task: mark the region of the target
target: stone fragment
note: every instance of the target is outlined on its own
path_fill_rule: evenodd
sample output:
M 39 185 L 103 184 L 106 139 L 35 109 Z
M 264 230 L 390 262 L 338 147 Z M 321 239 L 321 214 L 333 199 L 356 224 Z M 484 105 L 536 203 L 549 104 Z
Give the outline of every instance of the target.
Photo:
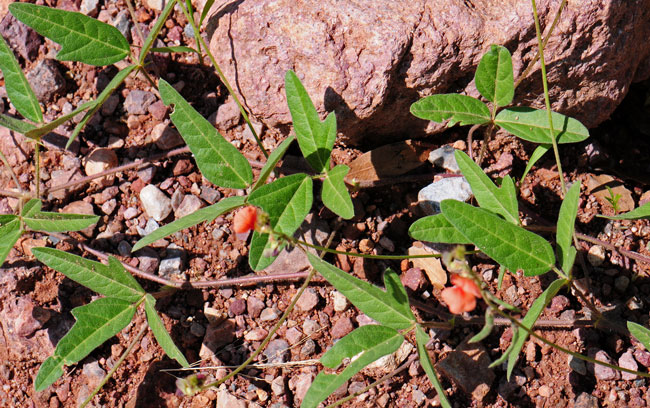
M 268 334 L 268 331 L 262 328 L 258 327 L 250 331 L 244 335 L 244 339 L 247 341 L 260 341 L 264 339 Z
M 102 212 L 107 215 L 111 215 L 115 209 L 117 205 L 117 201 L 114 199 L 110 199 L 102 204 L 101 207 Z
M 317 321 L 310 319 L 306 319 L 303 323 L 302 330 L 305 335 L 310 337 L 311 338 L 317 338 L 321 336 L 321 327 Z
M 600 406 L 597 398 L 583 391 L 576 399 L 574 402 L 574 408 L 599 408 Z
M 559 296 L 556 296 L 552 299 L 550 307 L 550 311 L 555 314 L 562 312 L 565 308 L 569 306 L 570 302 L 568 298 L 567 297 L 562 295 L 557 295 Z
M 568 364 L 571 369 L 577 373 L 582 375 L 586 375 L 587 374 L 587 370 L 586 365 L 584 361 L 573 356 L 569 355 L 568 358 Z
M 279 317 L 277 312 L 276 312 L 274 308 L 266 308 L 261 311 L 260 316 L 260 320 L 263 321 L 271 321 L 276 319 Z
M 40 102 L 47 103 L 51 101 L 53 97 L 63 91 L 66 85 L 65 80 L 59 70 L 58 64 L 55 60 L 49 59 L 44 59 L 40 61 L 26 74 L 26 78 L 34 92 L 35 95 Z
M 650 367 L 650 352 L 643 350 L 635 350 L 634 352 L 634 356 L 637 362 L 638 362 L 645 367 Z
M 300 350 L 300 354 L 304 357 L 308 357 L 313 354 L 316 350 L 316 344 L 313 340 L 309 339 L 307 339 L 304 343 Z
M 337 312 L 342 312 L 347 309 L 348 304 L 348 300 L 345 295 L 344 295 L 340 292 L 336 290 L 332 292 L 333 306 L 334 310 Z
M 151 248 L 146 247 L 139 250 L 134 254 L 137 258 L 139 262 L 138 267 L 139 269 L 149 273 L 155 273 L 159 266 L 160 262 L 159 256 L 156 251 Z
M 139 212 L 140 211 L 136 208 L 134 207 L 130 207 L 126 209 L 123 214 L 124 219 L 129 220 L 134 218 L 138 216 Z
M 244 314 L 246 311 L 246 300 L 239 298 L 237 298 L 231 303 L 229 307 L 229 311 L 234 315 L 236 316 Z
M 412 258 L 411 261 L 414 267 L 423 270 L 433 286 L 441 290 L 447 282 L 447 273 L 443 267 L 439 258 Z M 443 247 L 439 244 L 424 244 L 418 241 L 419 242 L 414 242 L 413 246 L 408 251 L 408 255 L 424 255 L 439 254 L 443 252 Z
M 631 192 L 620 182 L 613 177 L 605 174 L 595 176 L 590 174 L 587 180 L 587 190 L 588 194 L 594 195 L 602 207 L 613 209 L 611 204 L 608 199 L 612 198 L 607 186 L 611 189 L 613 194 L 620 196 L 617 202 L 619 212 L 628 212 L 635 208 L 635 203 Z
M 181 202 L 174 212 L 175 214 L 175 218 L 178 219 L 193 213 L 203 207 L 203 203 L 200 198 L 190 194 L 184 196 L 183 200 Z
M 217 190 L 213 188 L 204 186 L 202 188 L 201 186 L 200 198 L 204 200 L 210 204 L 213 204 L 217 202 L 221 197 L 221 193 Z
M 170 127 L 167 123 L 159 123 L 152 129 L 151 134 L 152 139 L 158 148 L 162 150 L 169 150 L 176 147 L 183 145 L 185 143 L 179 132 L 175 129 Z
M 398 349 L 394 352 L 390 354 L 384 356 L 378 359 L 374 362 L 369 364 L 366 368 L 368 370 L 379 370 L 383 374 L 387 374 L 397 368 L 411 353 L 414 349 L 414 347 L 411 343 L 407 342 L 403 342 Z
M 234 335 L 236 327 L 234 319 L 225 319 L 227 320 L 222 320 L 215 324 L 211 323 L 207 326 L 205 335 L 203 339 L 201 348 L 199 352 L 199 356 L 204 359 L 210 359 L 214 361 L 219 361 L 216 357 L 214 353 L 230 343 L 235 339 L 235 335 Z
M 274 378 L 272 382 L 271 383 L 271 389 L 274 395 L 279 396 L 283 395 L 285 392 L 285 385 L 284 378 L 283 376 L 279 376 L 275 378 Z
M 99 365 L 99 361 L 95 361 L 88 363 L 84 364 L 82 372 L 85 377 L 86 377 L 87 383 L 90 388 L 95 388 L 102 380 L 106 373 Z
M 264 308 L 265 306 L 264 302 L 258 299 L 257 297 L 253 296 L 249 296 L 246 301 L 247 303 L 247 309 L 250 316 L 250 317 L 255 318 L 259 317 L 261 312 Z
M 351 319 L 348 317 L 340 317 L 335 323 L 332 327 L 331 332 L 331 338 L 336 339 L 342 338 L 351 332 L 354 328 Z
M 403 273 L 400 277 L 402 284 L 407 288 L 415 292 L 419 291 L 426 283 L 426 281 L 422 269 L 415 267 L 414 268 L 410 268 Z
M 0 23 L 0 33 L 5 39 L 13 51 L 18 53 L 24 59 L 30 61 L 34 61 L 38 55 L 38 50 L 44 39 L 31 28 L 23 23 L 17 20 L 11 13 L 7 13 L 7 3 L 10 1 L 4 1 L 0 3 L 0 16 L 4 17 Z
M 161 260 L 158 272 L 159 275 L 168 278 L 172 277 L 172 276 L 181 272 L 183 265 L 183 260 L 185 256 L 185 252 L 182 248 L 175 244 L 171 244 L 166 248 L 167 256 Z
M 442 360 L 436 365 L 437 369 L 444 375 L 459 386 L 466 394 L 470 395 L 478 401 L 482 401 L 489 391 L 496 375 L 488 368 L 490 360 L 486 351 L 480 343 L 475 343 L 469 344 L 465 341 L 452 351 Z
M 239 124 L 241 116 L 241 113 L 236 103 L 232 97 L 228 97 L 228 99 L 218 108 L 215 121 L 215 126 L 219 129 L 228 130 Z
M 84 168 L 86 175 L 91 176 L 97 174 L 115 167 L 118 165 L 118 159 L 114 150 L 105 148 L 98 148 L 91 152 L 86 158 Z M 110 186 L 113 182 L 114 176 L 106 176 L 94 180 L 94 183 L 97 183 L 103 186 Z
M 453 147 L 445 145 L 441 147 L 430 152 L 428 159 L 430 163 L 434 165 L 442 168 L 452 173 L 459 173 L 460 171 L 454 155 L 455 150 Z
M 597 245 L 593 245 L 589 250 L 587 255 L 587 259 L 592 266 L 599 266 L 603 264 L 605 260 L 606 254 L 605 249 L 601 246 Z
M 319 300 L 319 296 L 317 292 L 312 288 L 307 288 L 303 293 L 296 303 L 296 308 L 300 311 L 306 312 L 311 310 L 318 304 Z
M 630 282 L 630 279 L 626 276 L 622 275 L 622 276 L 617 277 L 614 282 L 614 286 L 617 291 L 621 293 L 624 293 L 628 287 Z
M 216 408 L 247 408 L 247 405 L 245 401 L 240 400 L 226 390 L 224 389 L 218 392 L 217 399 Z M 162 4 L 162 0 L 147 0 L 147 3 L 151 3 L 155 1 L 160 1 Z
M 119 96 L 115 94 L 111 94 L 102 105 L 100 109 L 101 113 L 104 117 L 111 116 L 115 111 L 119 103 Z
M 128 10 L 123 9 L 117 13 L 117 15 L 113 18 L 112 25 L 119 30 L 122 35 L 130 42 L 131 40 L 131 30 L 132 24 L 130 19 Z
M 43 327 L 49 320 L 51 316 L 51 312 L 48 310 L 35 305 L 33 301 L 28 297 L 24 296 L 17 299 L 16 306 L 17 315 L 14 321 L 14 326 L 18 336 L 26 337 L 30 336 Z
M 126 241 L 123 240 L 119 242 L 118 247 L 118 253 L 122 256 L 129 256 L 131 252 L 132 248 L 132 246 Z
M 638 365 L 634 358 L 632 352 L 628 351 L 619 356 L 618 365 L 623 368 L 631 370 L 638 371 Z M 628 381 L 637 379 L 637 375 L 630 373 L 625 372 L 621 372 L 622 379 Z
M 269 343 L 263 353 L 266 358 L 266 362 L 272 364 L 280 364 L 286 362 L 289 355 L 288 351 L 290 347 L 286 340 L 282 339 L 276 339 L 269 342 Z
M 598 364 L 593 364 L 594 375 L 598 380 L 607 381 L 615 380 L 620 378 L 620 373 L 614 369 Z M 595 359 L 601 361 L 611 364 L 614 364 L 608 354 L 602 350 L 598 350 L 595 355 Z
M 468 200 L 472 197 L 472 191 L 470 186 L 464 177 L 446 177 L 432 183 L 418 192 L 418 202 L 423 211 L 429 215 L 434 215 L 440 212 L 440 202 L 446 199 L 452 199 L 464 202 Z
M 294 396 L 295 400 L 299 401 L 303 400 L 313 380 L 313 375 L 309 373 L 302 373 L 295 377 L 293 377 L 289 380 L 289 384 L 290 388 L 294 390 Z
M 96 17 L 98 13 L 98 10 L 99 0 L 82 0 L 80 6 L 79 11 L 84 14 L 90 17 Z
M 384 236 L 379 239 L 379 245 L 385 249 L 390 252 L 394 252 L 395 250 L 395 246 L 393 242 L 389 238 Z
M 172 211 L 171 200 L 160 190 L 154 185 L 151 184 L 144 187 L 140 192 L 140 199 L 143 207 L 149 216 L 158 221 L 164 220 Z
M 128 114 L 133 115 L 142 115 L 147 113 L 147 109 L 152 103 L 156 101 L 156 96 L 152 92 L 139 90 L 136 89 L 129 92 L 125 99 L 124 104 L 124 108 Z
M 303 334 L 297 327 L 293 327 L 289 329 L 288 329 L 285 336 L 286 339 L 289 343 L 292 346 L 296 344 L 302 339 L 303 335 Z
M 65 206 L 61 211 L 62 213 L 73 214 L 95 215 L 93 205 L 87 202 L 83 201 L 75 201 Z M 81 229 L 81 233 L 88 237 L 92 237 L 96 224 L 93 224 L 88 227 L 82 230 Z
M 473 78 L 478 63 L 490 44 L 507 44 L 512 54 L 515 78 L 525 69 L 537 44 L 532 14 L 526 2 L 487 2 L 479 7 L 462 0 L 423 0 L 404 7 L 402 2 L 378 0 L 369 5 L 363 1 L 344 2 L 328 0 L 306 4 L 292 0 L 266 0 L 239 4 L 236 10 L 215 13 L 208 24 L 215 28 L 209 46 L 226 77 L 238 78 L 236 90 L 254 117 L 260 118 L 268 128 L 290 128 L 291 121 L 284 94 L 268 91 L 283 89 L 286 67 L 297 67 L 297 73 L 323 119 L 327 111 L 336 111 L 339 132 L 354 141 L 382 144 L 399 136 L 441 131 L 444 127 L 416 119 L 409 112 L 410 105 L 422 96 L 441 93 L 460 93 L 479 97 Z M 613 0 L 602 3 L 579 0 L 568 4 L 546 47 L 550 92 L 554 95 L 552 109 L 577 119 L 590 128 L 607 119 L 626 94 L 631 84 L 649 77 L 650 29 L 643 18 L 634 18 L 642 10 L 650 9 L 650 0 L 623 5 Z M 513 104 L 542 108 L 544 104 L 538 65 L 519 85 Z M 541 21 L 551 21 L 558 10 L 556 2 L 544 1 L 538 7 Z

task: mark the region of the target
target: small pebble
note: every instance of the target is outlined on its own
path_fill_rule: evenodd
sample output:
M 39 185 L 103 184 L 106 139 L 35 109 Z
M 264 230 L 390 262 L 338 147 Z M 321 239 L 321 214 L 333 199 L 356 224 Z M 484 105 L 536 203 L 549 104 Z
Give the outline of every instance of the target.
M 260 318 L 261 321 L 269 321 L 274 320 L 278 318 L 278 314 L 276 312 L 273 308 L 265 308 L 265 309 L 261 311 Z
M 266 358 L 267 363 L 276 364 L 280 364 L 286 362 L 288 357 L 289 344 L 283 339 L 277 339 L 270 342 L 267 346 L 263 353 Z
M 588 250 L 587 258 L 589 262 L 592 266 L 599 266 L 603 264 L 605 260 L 606 252 L 603 247 L 598 245 L 594 245 Z
M 348 305 L 348 301 L 346 297 L 341 293 L 337 291 L 333 291 L 332 293 L 334 310 L 337 312 L 342 312 L 346 309 Z
M 157 221 L 162 221 L 172 212 L 171 200 L 159 189 L 154 185 L 151 184 L 144 187 L 140 192 L 140 199 L 144 209 L 148 215 Z
M 307 288 L 303 293 L 299 300 L 297 300 L 296 307 L 299 311 L 306 312 L 311 310 L 318 304 L 319 300 L 319 296 L 317 292 L 312 288 Z
M 634 358 L 632 352 L 628 351 L 621 355 L 618 361 L 618 364 L 620 367 L 636 371 L 638 370 L 638 365 Z M 625 372 L 621 372 L 622 380 L 633 380 L 637 379 L 637 375 L 630 373 Z
M 630 282 L 630 279 L 626 276 L 622 275 L 615 279 L 614 286 L 617 291 L 621 293 L 624 293 L 628 287 Z

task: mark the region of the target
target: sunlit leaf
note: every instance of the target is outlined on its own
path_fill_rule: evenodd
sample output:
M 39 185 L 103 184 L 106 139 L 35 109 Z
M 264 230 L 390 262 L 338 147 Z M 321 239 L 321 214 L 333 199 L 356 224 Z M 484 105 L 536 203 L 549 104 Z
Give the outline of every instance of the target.
M 98 222 L 99 218 L 98 216 L 83 214 L 72 214 L 49 212 L 45 212 L 41 211 L 41 201 L 37 199 L 31 199 L 23 208 L 22 218 L 25 224 L 33 230 L 41 231 L 54 232 L 80 231 Z
M 523 174 L 522 173 L 521 180 L 522 182 L 535 164 L 543 157 L 545 153 L 549 151 L 553 146 L 550 144 L 539 144 L 530 156 Z
M 494 314 L 490 308 L 487 308 L 485 312 L 485 322 L 484 326 L 479 333 L 478 333 L 469 340 L 469 343 L 473 343 L 478 342 L 484 339 L 491 333 L 494 323 Z
M 175 344 L 166 329 L 155 308 L 156 299 L 148 293 L 145 298 L 145 310 L 148 324 L 154 334 L 155 338 L 168 356 L 176 360 L 182 367 L 188 367 L 189 363 L 185 357 Z
M 527 107 L 515 107 L 503 109 L 496 117 L 495 122 L 496 124 L 519 138 L 535 143 L 552 144 L 550 133 L 548 117 L 546 110 L 540 110 Z M 566 143 L 574 143 L 582 141 L 589 137 L 589 133 L 586 127 L 579 121 L 556 112 L 552 112 L 554 134 L 559 144 Z
M 514 94 L 514 86 L 512 62 L 510 53 L 505 47 L 498 45 L 492 45 L 490 50 L 482 58 L 476 70 L 475 79 L 476 88 L 484 98 L 500 107 L 509 105 L 512 101 Z
M 638 341 L 642 343 L 646 350 L 650 351 L 650 330 L 647 328 L 634 322 L 628 321 L 627 323 L 627 327 L 630 332 Z
M 7 94 L 11 102 L 19 113 L 31 121 L 39 123 L 43 121 L 43 118 L 40 105 L 33 91 L 21 69 L 11 49 L 2 36 L 0 36 L 0 70 L 2 71 L 5 81 L 5 86 Z
M 31 130 L 36 128 L 36 126 L 25 121 L 9 116 L 5 114 L 0 114 L 0 125 L 8 129 L 13 131 L 24 135 Z
M 295 139 L 295 134 L 290 134 L 281 144 L 274 149 L 269 156 L 265 164 L 261 170 L 257 180 L 256 180 L 251 189 L 251 192 L 254 191 L 261 186 L 265 184 L 269 176 L 276 166 L 277 164 L 282 158 L 291 144 Z
M 345 165 L 338 165 L 326 172 L 325 178 L 323 179 L 322 198 L 323 204 L 333 212 L 341 217 L 345 219 L 351 219 L 354 215 L 354 207 L 348 190 L 345 184 L 344 179 L 350 168 Z
M 421 99 L 411 105 L 410 112 L 415 116 L 419 118 L 441 123 L 448 119 L 449 121 L 448 126 L 450 127 L 458 123 L 461 125 L 480 124 L 488 123 L 491 119 L 488 107 L 482 102 L 475 98 L 466 95 L 454 94 L 436 94 Z
M 22 231 L 19 217 L 14 215 L 8 215 L 3 218 L 0 227 L 0 267 L 3 264 L 8 254 L 22 234 Z
M 426 345 L 430 339 L 419 324 L 416 327 L 416 340 L 418 353 L 421 365 L 437 392 L 442 408 L 451 408 L 451 405 L 446 396 L 443 388 L 438 377 L 433 364 L 426 348 Z
M 629 220 L 650 218 L 650 202 L 648 202 L 637 208 L 626 213 L 613 216 L 608 216 L 599 214 L 596 216 L 604 218 L 618 220 Z
M 568 274 L 572 268 L 576 253 L 572 245 L 575 221 L 577 215 L 581 184 L 578 179 L 567 192 L 560 209 L 558 218 L 556 234 L 556 240 L 558 248 L 558 256 L 564 272 Z
M 435 243 L 445 243 L 470 244 L 471 242 L 462 234 L 445 218 L 443 214 L 435 214 L 437 215 L 423 217 L 414 222 L 410 227 L 408 232 L 411 237 L 418 240 Z

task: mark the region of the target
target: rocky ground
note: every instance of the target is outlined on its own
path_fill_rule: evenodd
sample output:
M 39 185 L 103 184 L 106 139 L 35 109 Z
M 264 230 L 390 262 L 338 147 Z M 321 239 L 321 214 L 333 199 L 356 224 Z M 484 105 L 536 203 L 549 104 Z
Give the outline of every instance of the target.
M 12 250 L 0 274 L 0 406 L 73 407 L 85 399 L 120 356 L 145 321 L 141 312 L 125 330 L 73 367 L 49 389 L 35 394 L 32 382 L 39 367 L 74 322 L 69 310 L 89 302 L 95 294 L 34 261 L 30 249 L 45 245 L 94 258 L 75 243 L 80 242 L 146 272 L 181 281 L 212 281 L 211 288 L 178 291 L 157 303 L 172 337 L 190 361 L 198 361 L 202 373 L 220 379 L 255 350 L 290 302 L 301 281 L 273 281 L 273 274 L 305 270 L 307 260 L 294 250 L 259 275 L 270 276 L 266 281 L 224 285 L 225 279 L 253 277 L 247 265 L 247 245 L 230 231 L 231 214 L 179 233 L 132 254 L 131 247 L 138 239 L 162 225 L 241 191 L 215 187 L 202 177 L 190 155 L 175 150 L 185 144 L 169 125 L 168 110 L 145 79 L 129 78 L 101 109 L 69 151 L 62 148 L 75 123 L 64 124 L 46 138 L 42 161 L 42 181 L 48 210 L 100 215 L 98 225 L 65 238 L 43 234 L 26 234 Z M 646 220 L 611 222 L 594 216 L 599 213 L 614 214 L 602 185 L 609 182 L 621 196 L 622 212 L 648 201 L 650 83 L 635 84 L 621 107 L 582 144 L 561 148 L 566 178 L 583 182 L 577 229 L 602 243 L 581 242 L 586 268 L 575 268 L 580 283 L 591 295 L 591 300 L 612 319 L 648 323 L 649 264 L 631 258 L 625 250 L 649 257 L 650 226 Z M 162 351 L 149 331 L 93 401 L 96 407 L 296 407 L 321 366 L 315 361 L 337 339 L 371 320 L 350 305 L 342 295 L 321 280 L 312 284 L 255 365 L 221 387 L 190 398 L 176 395 L 175 378 L 188 373 L 162 370 L 179 368 Z M 504 367 L 487 368 L 509 345 L 513 334 L 509 326 L 498 326 L 481 345 L 466 346 L 465 340 L 482 326 L 470 322 L 449 330 L 429 330 L 434 340 L 431 353 L 454 406 L 520 407 L 535 406 L 650 406 L 647 380 L 573 359 L 536 340 L 529 340 L 509 382 Z M 356 218 L 344 222 L 316 203 L 302 231 L 321 243 L 332 233 L 334 248 L 359 253 L 396 254 L 427 250 L 407 236 L 408 225 L 425 214 L 418 202 L 418 192 L 445 171 L 425 161 L 410 173 L 353 193 Z M 7 16 L 0 24 L 0 32 L 14 48 L 50 120 L 95 97 L 118 70 L 55 61 L 56 47 Z M 201 66 L 193 54 L 155 55 L 150 71 L 171 83 L 256 165 L 264 160 L 231 99 L 210 68 Z M 543 315 L 539 333 L 563 347 L 645 372 L 650 365 L 650 354 L 629 336 L 572 322 L 591 318 L 590 313 L 571 293 L 557 295 Z M 386 266 L 399 271 L 412 297 L 424 305 L 416 310 L 421 321 L 438 320 L 445 310 L 431 281 L 440 267 L 432 262 L 367 261 L 361 258 L 342 256 L 327 258 L 343 270 L 378 284 Z M 435 392 L 416 361 L 396 376 L 351 401 L 347 406 L 415 407 L 440 405 Z M 549 154 L 521 184 L 520 208 L 527 224 L 553 225 L 560 205 L 556 167 Z M 508 274 L 498 290 L 496 264 L 477 256 L 470 262 L 499 297 L 526 310 L 552 279 L 547 275 L 532 279 Z M 533 147 L 500 133 L 490 144 L 486 165 L 493 176 L 520 176 Z M 54 0 L 44 4 L 84 12 L 117 26 L 136 45 L 142 44 L 122 2 Z M 20 136 L 1 128 L 0 145 L 23 188 L 33 188 L 33 147 Z M 405 344 L 394 359 L 387 359 L 361 372 L 331 397 L 330 402 L 361 389 L 407 360 L 413 351 Z M 159 37 L 167 46 L 194 42 L 183 14 L 175 11 Z M 446 145 L 467 150 L 467 129 L 456 128 L 426 140 L 428 150 Z M 349 163 L 377 145 L 352 146 L 337 144 L 333 156 L 336 163 Z M 154 22 L 159 4 L 150 0 L 136 10 L 137 23 L 146 29 Z M 144 158 L 146 164 L 85 183 L 72 181 Z M 265 147 L 272 150 L 282 138 L 278 132 L 260 127 Z M 282 164 L 286 171 L 302 167 L 298 150 L 294 146 Z M 12 197 L 0 198 L 0 213 L 12 213 L 17 202 Z M 1 189 L 16 188 L 5 170 L 0 177 Z M 7 114 L 16 114 L 3 92 L 0 107 Z M 141 279 L 146 290 L 156 292 L 160 285 Z M 483 316 L 478 308 L 471 316 Z

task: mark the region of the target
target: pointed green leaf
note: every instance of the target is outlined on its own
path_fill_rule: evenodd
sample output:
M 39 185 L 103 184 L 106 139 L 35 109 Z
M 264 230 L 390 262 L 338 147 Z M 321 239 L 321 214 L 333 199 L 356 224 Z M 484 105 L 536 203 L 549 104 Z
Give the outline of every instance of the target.
M 650 330 L 647 328 L 634 322 L 628 321 L 627 323 L 627 327 L 630 332 L 638 341 L 642 343 L 646 350 L 650 351 Z
M 212 221 L 221 215 L 245 204 L 245 197 L 235 196 L 231 196 L 223 199 L 217 203 L 200 209 L 192 213 L 159 228 L 139 240 L 132 248 L 132 253 L 158 240 L 166 237 L 177 232 L 201 223 L 207 221 Z
M 33 124 L 14 118 L 5 114 L 0 114 L 0 125 L 13 131 L 19 133 L 23 135 L 31 130 L 37 128 Z
M 301 404 L 301 408 L 315 408 L 333 392 L 366 366 L 380 358 L 396 351 L 404 341 L 404 337 L 395 330 L 387 327 L 375 325 L 366 325 L 356 329 L 336 343 L 321 358 L 321 362 L 325 367 L 337 368 L 346 357 L 352 359 L 348 366 L 338 375 L 319 373 L 307 392 Z
M 417 240 L 436 243 L 445 243 L 470 244 L 471 242 L 462 234 L 441 214 L 435 214 L 437 215 L 423 217 L 414 222 L 410 227 L 408 232 L 411 237 Z
M 108 265 L 93 261 L 52 248 L 40 247 L 31 249 L 34 256 L 45 265 L 62 273 L 70 279 L 102 295 L 125 300 L 132 303 L 142 298 L 145 292 L 133 276 L 126 272 L 123 266 L 117 259 L 110 257 Z
M 169 357 L 174 359 L 183 367 L 188 367 L 189 364 L 185 357 L 175 344 L 166 329 L 155 308 L 156 300 L 152 295 L 147 294 L 145 298 L 145 310 L 147 318 L 147 322 L 153 333 L 156 339 L 165 352 Z
M 254 191 L 261 186 L 265 184 L 268 178 L 271 173 L 275 168 L 277 164 L 282 158 L 295 138 L 295 134 L 290 134 L 269 156 L 265 164 L 260 172 L 258 179 L 256 180 L 251 189 L 251 192 Z
M 495 118 L 495 123 L 517 137 L 535 143 L 551 144 L 548 116 L 546 110 L 539 110 L 527 107 L 515 107 L 503 109 Z M 557 143 L 574 143 L 582 141 L 589 137 L 589 133 L 586 127 L 577 120 L 555 112 L 552 112 L 554 134 L 557 139 Z
M 476 88 L 484 98 L 500 107 L 509 105 L 512 101 L 514 94 L 514 86 L 512 62 L 510 53 L 505 47 L 498 45 L 492 45 L 490 50 L 482 58 L 476 70 L 475 79 Z
M 225 140 L 211 124 L 204 118 L 168 83 L 161 79 L 159 83 L 159 89 L 163 101 L 167 106 L 174 105 L 174 110 L 170 117 L 195 157 L 198 166 L 204 177 L 217 186 L 242 189 L 248 187 L 252 181 L 252 171 L 247 159 L 232 144 Z
M 416 327 L 416 342 L 420 363 L 437 392 L 442 408 L 451 408 L 451 405 L 446 396 L 443 389 L 427 350 L 426 345 L 430 339 L 419 324 Z
M 575 221 L 577 215 L 581 184 L 578 179 L 567 192 L 559 212 L 556 234 L 556 239 L 558 250 L 558 257 L 562 266 L 563 271 L 568 274 L 572 268 L 575 254 L 571 250 L 572 246 Z
M 489 211 L 454 200 L 443 200 L 441 204 L 442 212 L 449 222 L 483 252 L 502 265 L 513 272 L 521 268 L 526 276 L 543 274 L 552 268 L 555 262 L 553 251 L 549 243 L 541 237 L 520 227 L 506 221 Z
M 484 326 L 481 331 L 474 336 L 469 340 L 469 343 L 473 343 L 478 342 L 484 339 L 491 333 L 494 323 L 494 315 L 491 308 L 487 308 L 485 312 L 485 322 Z
M 294 129 L 302 153 L 313 169 L 319 172 L 326 171 L 329 167 L 330 156 L 336 137 L 336 118 L 333 112 L 328 115 L 324 122 L 322 122 L 307 92 L 294 71 L 288 70 L 285 76 L 285 89 L 287 100 L 293 123 Z
M 66 149 L 69 148 L 86 124 L 101 107 L 109 97 L 122 83 L 126 78 L 136 67 L 135 65 L 130 65 L 118 72 L 101 92 L 95 100 L 88 102 L 91 104 L 88 111 L 75 127 L 66 144 Z
M 521 180 L 522 182 L 535 164 L 543 157 L 545 153 L 549 151 L 553 146 L 550 144 L 539 144 L 535 149 L 532 154 L 531 154 L 523 174 L 522 173 Z
M 207 0 L 204 6 L 199 20 L 198 27 L 201 27 L 207 15 L 215 1 L 216 0 Z
M 168 18 L 177 2 L 175 1 L 167 1 L 166 4 L 144 42 L 139 54 L 138 59 L 138 65 L 144 65 L 145 59 L 164 24 Z
M 3 218 L 0 227 L 0 267 L 3 264 L 8 254 L 22 234 L 19 216 L 10 215 Z
M 272 264 L 278 256 L 265 256 L 265 250 L 271 248 L 270 235 L 268 234 L 261 234 L 254 230 L 251 240 L 249 251 L 249 265 L 253 271 L 258 271 L 263 270 Z M 286 246 L 283 244 L 276 249 L 275 253 L 279 254 L 279 252 Z
M 0 36 L 0 69 L 4 75 L 6 91 L 11 102 L 15 107 L 18 112 L 26 118 L 34 122 L 39 123 L 43 121 L 42 111 L 38 101 L 34 93 L 20 67 L 11 49 L 2 36 Z
M 467 180 L 480 207 L 496 213 L 502 216 L 508 221 L 515 225 L 519 225 L 518 208 L 517 197 L 514 183 L 508 175 L 503 179 L 501 188 L 498 188 L 476 163 L 466 154 L 459 150 L 455 150 L 455 157 L 459 167 L 463 175 Z
M 545 308 L 561 288 L 567 284 L 567 281 L 563 279 L 558 279 L 551 283 L 547 289 L 535 300 L 521 322 L 524 327 L 531 329 Z M 517 335 L 512 338 L 512 351 L 508 354 L 507 377 L 508 381 L 516 363 L 520 352 L 529 334 L 525 329 L 521 327 L 517 329 Z
M 19 20 L 26 24 L 42 35 L 61 45 L 61 49 L 56 58 L 63 61 L 79 61 L 91 65 L 100 66 L 112 64 L 121 60 L 129 54 L 130 50 L 129 44 L 122 34 L 114 27 L 110 25 L 89 17 L 81 13 L 68 11 L 26 3 L 11 3 L 9 7 L 10 12 Z
M 650 202 L 648 202 L 637 208 L 626 213 L 613 216 L 609 216 L 598 214 L 596 216 L 609 219 L 620 220 L 629 220 L 650 218 Z
M 135 313 L 136 307 L 128 301 L 114 298 L 100 298 L 89 304 L 73 309 L 72 313 L 75 318 L 76 322 L 69 332 L 61 339 L 57 345 L 53 356 L 49 357 L 42 365 L 34 382 L 35 391 L 44 390 L 63 374 L 63 366 L 73 364 L 84 358 L 93 350 L 115 335 L 128 325 Z
M 384 276 L 387 292 L 373 285 L 348 274 L 328 263 L 323 261 L 311 253 L 306 253 L 309 261 L 313 267 L 339 291 L 345 295 L 349 300 L 353 304 L 367 315 L 383 325 L 399 330 L 408 328 L 416 322 L 409 305 L 405 292 L 395 287 L 399 285 L 395 282 L 395 273 L 388 268 Z
M 74 118 L 78 114 L 88 109 L 90 109 L 95 105 L 95 101 L 89 101 L 82 104 L 76 109 L 69 113 L 58 118 L 53 121 L 31 130 L 24 134 L 27 137 L 36 140 L 38 140 L 44 135 L 52 131 L 62 124 Z
M 449 119 L 448 127 L 450 127 L 460 122 L 460 125 L 481 124 L 489 123 L 491 119 L 488 107 L 482 102 L 475 98 L 466 95 L 454 94 L 438 94 L 425 97 L 412 104 L 409 111 L 415 116 L 419 118 L 441 123 Z
M 77 231 L 82 230 L 98 222 L 99 218 L 98 216 L 82 214 L 71 214 L 48 212 L 41 212 L 41 201 L 37 199 L 31 199 L 23 208 L 22 218 L 25 224 L 33 230 L 52 232 L 58 232 Z
M 344 181 L 344 179 L 350 169 L 347 165 L 336 165 L 333 169 L 326 171 L 326 175 L 323 181 L 322 194 L 323 204 L 333 212 L 345 219 L 351 219 L 354 215 L 354 207 L 349 193 Z

